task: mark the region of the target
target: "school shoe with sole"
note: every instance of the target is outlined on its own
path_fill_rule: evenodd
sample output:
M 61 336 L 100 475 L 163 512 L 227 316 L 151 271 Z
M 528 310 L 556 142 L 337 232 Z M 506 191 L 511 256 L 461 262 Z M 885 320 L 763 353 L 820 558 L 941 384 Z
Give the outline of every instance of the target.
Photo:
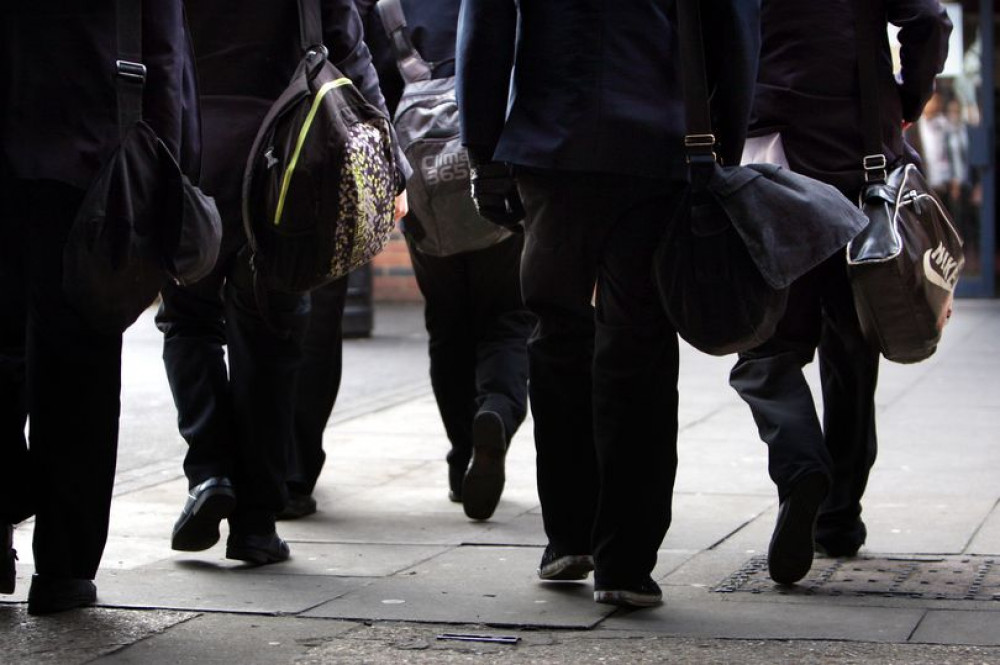
M 290 558 L 290 549 L 287 543 L 275 532 L 268 534 L 247 534 L 231 533 L 227 539 L 226 558 L 245 562 L 254 565 L 262 565 L 286 561 Z
M 622 607 L 641 608 L 653 607 L 662 604 L 662 591 L 656 582 L 648 577 L 644 580 L 634 585 L 622 585 L 596 586 L 594 593 L 595 602 L 614 605 Z
M 543 554 L 537 573 L 539 578 L 544 581 L 578 581 L 586 579 L 595 566 L 591 555 L 559 555 L 551 546 L 547 546 Z
M 85 579 L 61 578 L 35 574 L 32 579 L 28 595 L 28 613 L 32 615 L 39 615 L 50 614 L 80 607 L 90 606 L 96 604 L 96 587 L 93 581 Z
M 315 498 L 310 494 L 304 494 L 290 491 L 285 506 L 282 511 L 276 514 L 275 519 L 281 521 L 286 521 L 299 519 L 316 513 L 318 507 Z
M 219 524 L 231 514 L 236 505 L 236 495 L 230 481 L 224 477 L 212 477 L 191 489 L 184 508 L 173 529 L 171 543 L 171 549 L 179 551 L 201 551 L 212 547 L 220 539 Z
M 473 449 L 471 462 L 463 480 L 461 497 L 465 514 L 470 518 L 480 520 L 490 519 L 495 510 L 505 485 L 505 459 L 507 446 L 506 433 L 502 420 L 497 413 L 490 411 L 480 411 L 474 418 L 472 430 Z
M 819 508 L 827 494 L 829 486 L 826 476 L 820 473 L 810 473 L 799 480 L 794 486 L 786 499 L 780 505 L 776 525 L 768 550 L 768 563 L 769 575 L 777 584 L 792 585 L 807 575 L 812 565 L 814 550 L 815 525 Z

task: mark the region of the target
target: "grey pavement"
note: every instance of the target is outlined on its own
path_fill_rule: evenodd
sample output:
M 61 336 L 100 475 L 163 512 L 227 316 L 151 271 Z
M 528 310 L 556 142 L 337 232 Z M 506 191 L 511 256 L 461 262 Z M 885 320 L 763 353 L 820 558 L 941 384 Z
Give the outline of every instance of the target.
M 224 558 L 224 544 L 196 554 L 171 552 L 168 537 L 187 490 L 179 465 L 183 453 L 149 315 L 127 333 L 120 470 L 108 544 L 98 578 L 99 607 L 39 618 L 27 616 L 24 601 L 32 570 L 29 521 L 14 533 L 20 557 L 17 593 L 0 597 L 0 663 L 653 663 L 1000 663 L 1000 301 L 960 301 L 936 356 L 915 366 L 883 363 L 878 397 L 880 452 L 864 505 L 869 541 L 856 560 L 817 559 L 810 575 L 792 590 L 770 584 L 763 560 L 778 506 L 766 469 L 766 454 L 747 409 L 726 383 L 732 358 L 711 358 L 684 346 L 681 354 L 680 455 L 673 522 L 654 573 L 665 591 L 663 607 L 629 612 L 593 603 L 591 583 L 541 584 L 534 573 L 545 542 L 535 485 L 531 419 L 516 435 L 507 461 L 507 489 L 492 520 L 472 522 L 447 497 L 446 440 L 426 378 L 426 344 L 417 307 L 378 305 L 374 337 L 346 342 L 344 396 L 326 433 L 327 464 L 318 487 L 319 514 L 278 526 L 294 554 L 288 563 L 251 569 Z

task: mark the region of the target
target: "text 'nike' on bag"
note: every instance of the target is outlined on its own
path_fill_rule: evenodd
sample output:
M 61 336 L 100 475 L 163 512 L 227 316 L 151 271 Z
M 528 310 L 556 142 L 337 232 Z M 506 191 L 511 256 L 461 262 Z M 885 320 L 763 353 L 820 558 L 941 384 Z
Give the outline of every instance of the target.
M 914 165 L 908 164 L 890 172 L 886 181 L 867 185 L 862 192 L 860 205 L 870 221 L 868 227 L 847 246 L 848 269 L 860 324 L 865 337 L 878 348 L 887 360 L 904 363 L 917 362 L 933 355 L 951 313 L 954 292 L 964 261 L 962 241 L 943 204 Z

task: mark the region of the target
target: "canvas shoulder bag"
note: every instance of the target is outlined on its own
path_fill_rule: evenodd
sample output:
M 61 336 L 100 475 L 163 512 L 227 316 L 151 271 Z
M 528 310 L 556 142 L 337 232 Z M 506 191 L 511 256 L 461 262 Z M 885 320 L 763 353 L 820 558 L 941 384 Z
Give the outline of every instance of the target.
M 718 163 L 715 150 L 716 139 L 711 122 L 699 1 L 680 0 L 678 6 L 681 70 L 686 116 L 685 148 L 691 181 L 670 219 L 654 259 L 654 277 L 664 309 L 679 335 L 694 347 L 716 356 L 753 349 L 771 337 L 785 310 L 789 284 L 847 245 L 866 223 L 864 216 L 834 187 L 769 163 L 727 167 Z
M 72 305 L 96 331 L 123 332 L 155 299 L 165 278 L 181 284 L 192 284 L 207 275 L 217 262 L 223 228 L 214 200 L 203 193 L 183 172 L 165 144 L 142 118 L 143 91 L 147 69 L 142 63 L 142 3 L 132 0 L 118 0 L 116 7 L 118 55 L 116 66 L 116 92 L 120 143 L 102 167 L 86 194 L 72 225 L 63 254 L 63 289 Z
M 435 256 L 446 256 L 485 248 L 509 238 L 512 232 L 487 220 L 478 214 L 470 192 L 470 163 L 468 154 L 461 142 L 454 76 L 432 78 L 433 66 L 423 59 L 412 43 L 400 0 L 379 0 L 376 8 L 391 45 L 404 86 L 393 120 L 400 145 L 413 169 L 406 188 L 411 215 L 405 219 L 404 229 L 418 251 Z

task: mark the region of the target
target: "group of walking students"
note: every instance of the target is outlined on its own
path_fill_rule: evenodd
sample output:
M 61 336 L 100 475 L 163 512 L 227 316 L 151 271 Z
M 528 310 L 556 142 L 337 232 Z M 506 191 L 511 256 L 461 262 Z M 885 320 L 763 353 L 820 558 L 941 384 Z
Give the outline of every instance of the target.
M 505 450 L 532 405 L 538 486 L 547 542 L 537 573 L 542 581 L 583 580 L 593 573 L 594 601 L 641 608 L 663 601 L 651 573 L 671 519 L 671 498 L 677 463 L 678 339 L 658 299 L 652 276 L 652 257 L 687 181 L 676 0 L 401 0 L 408 35 L 436 78 L 456 76 L 462 135 L 472 166 L 472 194 L 481 215 L 506 230 L 485 248 L 442 256 L 422 252 L 416 235 L 422 221 L 406 211 L 406 159 L 399 160 L 397 211 L 426 306 L 431 382 L 449 441 L 449 495 L 473 519 L 490 519 L 503 491 Z M 271 293 L 256 299 L 239 204 L 243 167 L 263 115 L 285 86 L 300 56 L 297 0 L 117 0 L 141 3 L 145 118 L 187 174 L 200 169 L 200 186 L 216 200 L 225 229 L 214 272 L 194 285 L 165 284 L 155 322 L 164 335 L 163 359 L 188 452 L 183 465 L 191 490 L 170 537 L 173 550 L 198 551 L 214 546 L 227 519 L 226 557 L 252 564 L 277 563 L 291 555 L 274 524 L 316 511 L 312 492 L 324 460 L 322 436 L 339 390 L 346 277 L 309 293 Z M 34 515 L 34 572 L 28 595 L 28 613 L 45 614 L 96 603 L 95 577 L 107 538 L 118 438 L 122 335 L 95 330 L 62 293 L 62 249 L 85 192 L 118 139 L 115 90 L 116 0 L 16 2 L 0 8 L 0 497 L 0 594 L 15 592 L 14 525 Z M 771 340 L 736 358 L 729 382 L 749 406 L 765 444 L 780 507 L 768 554 L 770 575 L 779 584 L 793 584 L 809 572 L 814 552 L 853 557 L 867 538 L 860 503 L 876 453 L 875 405 L 878 355 L 860 331 L 841 252 L 792 284 L 786 312 Z M 791 169 L 835 186 L 853 201 L 863 184 L 856 7 L 852 0 L 700 0 L 717 156 L 725 164 L 739 164 L 746 138 L 778 134 Z M 880 20 L 877 68 L 884 154 L 891 161 L 920 159 L 903 139 L 903 128 L 918 118 L 944 62 L 951 25 L 939 0 L 869 0 Z M 374 0 L 319 0 L 328 57 L 371 103 L 392 117 L 404 84 Z M 801 369 L 818 353 L 822 390 L 822 423 Z M 887 24 L 897 26 L 900 69 L 894 73 Z

